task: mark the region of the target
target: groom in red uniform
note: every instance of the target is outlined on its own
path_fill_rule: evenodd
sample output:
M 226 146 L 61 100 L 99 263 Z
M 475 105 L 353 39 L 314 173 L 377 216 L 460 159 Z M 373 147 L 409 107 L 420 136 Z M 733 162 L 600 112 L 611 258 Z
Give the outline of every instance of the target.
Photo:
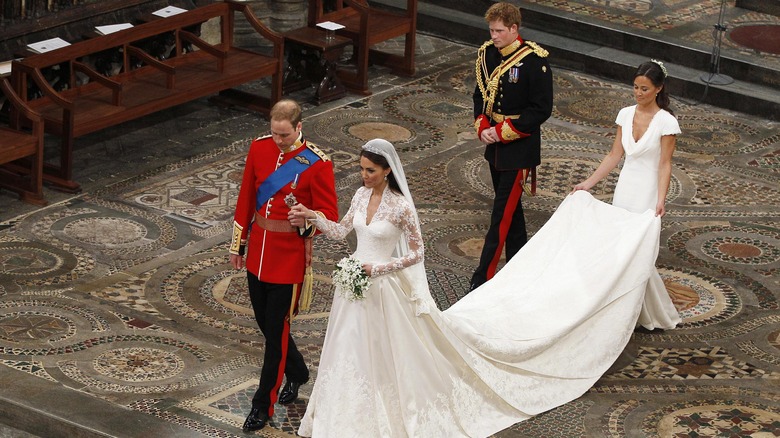
M 299 299 L 304 306 L 311 297 L 311 239 L 317 230 L 314 226 L 293 227 L 287 219 L 290 206 L 300 202 L 330 220 L 338 220 L 337 201 L 332 161 L 316 146 L 304 140 L 302 135 L 301 108 L 294 100 L 280 100 L 270 111 L 271 135 L 253 140 L 248 154 L 236 207 L 232 240 L 230 248 L 230 261 L 235 269 L 247 268 L 248 287 L 256 321 L 265 338 L 265 351 L 258 388 L 252 400 L 252 408 L 243 426 L 245 432 L 262 429 L 273 414 L 275 403 L 285 374 L 288 379 L 277 401 L 284 404 L 293 402 L 297 398 L 299 386 L 308 381 L 309 371 L 290 334 L 290 321 L 298 311 Z

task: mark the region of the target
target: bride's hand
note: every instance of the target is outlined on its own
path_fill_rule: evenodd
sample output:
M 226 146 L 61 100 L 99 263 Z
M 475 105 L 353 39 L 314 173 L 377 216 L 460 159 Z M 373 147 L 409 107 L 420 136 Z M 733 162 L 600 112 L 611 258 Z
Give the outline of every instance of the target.
M 291 225 L 297 227 L 303 227 L 307 225 L 305 225 L 306 219 L 312 219 L 316 217 L 313 211 L 307 208 L 301 204 L 297 204 L 290 208 L 288 215 L 288 219 Z
M 361 265 L 363 269 L 367 274 L 370 278 L 372 275 L 372 265 L 367 263 L 365 263 Z

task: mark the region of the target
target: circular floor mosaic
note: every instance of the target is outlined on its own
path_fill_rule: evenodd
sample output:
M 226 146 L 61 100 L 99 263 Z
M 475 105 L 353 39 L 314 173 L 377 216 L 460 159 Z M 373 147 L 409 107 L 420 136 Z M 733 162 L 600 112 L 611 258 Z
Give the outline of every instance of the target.
M 74 220 L 70 222 L 63 228 L 63 232 L 68 236 L 74 239 L 85 243 L 107 247 L 117 247 L 143 239 L 146 235 L 146 227 L 139 223 L 130 219 L 110 217 L 88 217 Z
M 770 264 L 780 260 L 780 246 L 771 244 L 774 243 L 745 236 L 714 236 L 702 245 L 702 252 L 716 260 L 730 263 L 750 265 Z
M 659 267 L 659 272 L 664 280 L 667 290 L 683 320 L 682 325 L 678 328 L 689 328 L 706 326 L 718 323 L 728 319 L 739 313 L 742 308 L 742 303 L 736 291 L 729 285 L 715 278 L 708 278 L 697 272 L 677 269 L 667 269 Z
M 588 89 L 581 88 L 562 91 L 555 94 L 556 104 L 552 116 L 575 124 L 606 129 L 615 129 L 615 118 L 621 109 L 634 103 L 631 89 L 619 89 L 597 88 Z
M 93 362 L 94 367 L 97 372 L 105 376 L 128 382 L 158 381 L 176 376 L 184 369 L 184 362 L 173 353 L 158 349 L 137 347 L 129 348 L 112 349 L 96 357 Z
M 75 328 L 70 322 L 55 314 L 39 312 L 24 311 L 5 314 L 0 317 L 0 338 L 15 343 L 35 341 L 56 342 L 67 338 L 71 336 L 75 333 Z
M 745 152 L 744 148 L 754 142 L 746 141 L 747 136 L 758 134 L 758 130 L 751 126 L 737 122 L 731 118 L 723 117 L 714 118 L 713 116 L 679 115 L 678 120 L 683 134 L 677 136 L 677 149 L 682 152 L 721 156 L 732 155 Z
M 378 138 L 382 138 L 392 143 L 407 141 L 413 136 L 412 132 L 405 128 L 397 125 L 383 122 L 363 122 L 348 127 L 347 129 L 350 134 L 362 140 L 367 141 Z
M 701 401 L 670 405 L 662 411 L 648 417 L 643 425 L 643 429 L 653 432 L 662 437 L 764 437 L 776 437 L 780 431 L 780 409 L 776 406 L 772 407 L 765 405 L 734 400 L 710 401 Z
M 734 223 L 729 226 L 708 226 L 689 229 L 670 237 L 670 241 L 683 239 L 687 240 L 686 248 L 691 255 L 724 264 L 747 265 L 753 266 L 773 264 L 780 261 L 780 230 L 767 227 L 745 226 L 741 224 Z
M 32 282 L 36 284 L 53 283 L 63 280 L 67 280 L 93 268 L 95 263 L 94 259 L 86 257 L 84 252 L 79 248 L 70 248 L 62 249 L 36 242 L 0 242 L 0 279 L 4 278 L 24 282 Z

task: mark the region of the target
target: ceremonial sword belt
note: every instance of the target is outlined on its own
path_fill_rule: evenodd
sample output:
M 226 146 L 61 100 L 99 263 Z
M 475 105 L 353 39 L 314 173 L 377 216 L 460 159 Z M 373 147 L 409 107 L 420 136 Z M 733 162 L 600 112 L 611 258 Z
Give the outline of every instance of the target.
M 489 117 L 497 124 L 509 119 L 514 120 L 519 119 L 521 115 L 506 115 L 495 113 L 494 113 Z
M 265 230 L 273 232 L 286 233 L 297 233 L 297 228 L 291 225 L 288 220 L 278 220 L 270 219 L 260 216 L 259 212 L 255 213 L 254 221 L 257 226 Z

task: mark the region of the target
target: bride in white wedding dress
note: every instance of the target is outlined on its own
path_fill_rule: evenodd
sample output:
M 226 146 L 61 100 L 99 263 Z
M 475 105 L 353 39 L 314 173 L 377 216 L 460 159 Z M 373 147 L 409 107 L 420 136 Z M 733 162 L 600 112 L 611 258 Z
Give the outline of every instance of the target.
M 567 196 L 551 219 L 495 277 L 443 312 L 438 309 L 429 292 L 424 269 L 424 250 L 419 221 L 398 155 L 390 142 L 375 139 L 364 144 L 360 163 L 364 185 L 355 192 L 349 211 L 339 223 L 331 222 L 300 205 L 292 208 L 291 220 L 311 220 L 328 238 L 341 239 L 354 229 L 358 241 L 355 254 L 370 276 L 371 284 L 363 300 L 349 301 L 336 288 L 315 384 L 298 433 L 308 437 L 485 437 L 530 417 L 580 397 L 610 367 L 629 341 L 640 313 L 646 285 L 657 255 L 661 219 L 651 211 L 635 213 L 600 202 L 583 190 Z

